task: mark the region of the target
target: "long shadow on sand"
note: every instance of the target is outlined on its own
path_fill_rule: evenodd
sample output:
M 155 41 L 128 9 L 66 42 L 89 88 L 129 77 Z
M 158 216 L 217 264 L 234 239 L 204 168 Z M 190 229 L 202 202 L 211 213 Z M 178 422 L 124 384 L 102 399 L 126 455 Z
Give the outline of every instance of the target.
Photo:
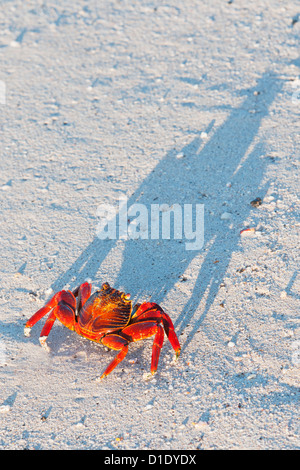
M 193 327 L 184 346 L 188 345 L 208 312 L 218 291 L 219 285 L 227 270 L 233 252 L 237 250 L 240 239 L 236 227 L 240 227 L 253 209 L 250 204 L 251 198 L 258 196 L 263 197 L 268 188 L 268 184 L 263 182 L 268 159 L 260 158 L 264 151 L 263 142 L 253 143 L 263 119 L 268 115 L 270 106 L 281 87 L 280 79 L 267 72 L 258 81 L 254 89 L 249 89 L 242 92 L 243 101 L 239 107 L 232 110 L 223 125 L 215 129 L 213 121 L 207 129 L 208 137 L 206 144 L 197 133 L 189 144 L 180 150 L 170 150 L 128 200 L 128 207 L 137 202 L 150 207 L 150 204 L 201 203 L 205 204 L 205 241 L 203 249 L 204 258 L 200 267 L 192 293 L 176 322 L 176 330 L 180 333 L 188 323 Z M 200 252 L 185 250 L 185 242 L 176 240 L 162 240 L 158 245 L 157 240 L 124 240 L 123 262 L 113 286 L 118 288 L 122 286 L 135 297 L 144 300 L 143 293 L 150 294 L 153 301 L 162 303 L 166 295 L 179 280 L 180 276 Z M 96 279 L 101 276 L 101 265 L 105 259 L 116 246 L 117 240 L 102 241 L 96 237 L 70 267 L 51 286 L 56 292 L 68 284 L 73 288 L 87 278 Z M 226 211 L 233 212 L 236 230 L 230 230 L 226 221 L 220 221 L 220 213 Z M 194 316 L 205 293 L 205 306 L 200 315 Z M 176 155 L 180 151 L 185 155 L 179 160 Z M 175 312 L 170 315 L 176 318 Z

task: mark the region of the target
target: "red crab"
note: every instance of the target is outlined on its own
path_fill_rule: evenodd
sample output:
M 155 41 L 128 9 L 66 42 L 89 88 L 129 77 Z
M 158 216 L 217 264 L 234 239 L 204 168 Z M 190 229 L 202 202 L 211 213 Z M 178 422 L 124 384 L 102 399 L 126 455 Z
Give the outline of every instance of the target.
M 92 284 L 85 282 L 72 292 L 63 290 L 55 294 L 50 301 L 27 321 L 24 331 L 25 335 L 29 336 L 31 327 L 45 315 L 50 312 L 39 337 L 41 345 L 47 349 L 46 339 L 56 319 L 59 319 L 64 326 L 86 338 L 104 345 L 119 352 L 104 372 L 100 378 L 107 376 L 126 356 L 129 343 L 138 341 L 155 335 L 152 351 L 151 371 L 152 375 L 156 372 L 165 332 L 178 358 L 180 351 L 180 345 L 170 318 L 158 304 L 150 302 L 136 304 L 133 308 L 130 299 L 130 294 L 126 294 L 110 287 L 108 283 L 104 283 L 101 288 L 91 295 Z

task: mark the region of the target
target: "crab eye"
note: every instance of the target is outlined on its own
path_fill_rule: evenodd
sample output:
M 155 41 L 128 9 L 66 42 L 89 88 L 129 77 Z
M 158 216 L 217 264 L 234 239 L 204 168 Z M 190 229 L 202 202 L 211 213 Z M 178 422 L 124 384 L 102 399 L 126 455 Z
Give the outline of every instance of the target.
M 124 300 L 128 301 L 130 298 L 130 294 L 129 293 L 125 294 L 126 293 L 121 293 L 121 298 Z
M 103 283 L 102 285 L 102 289 L 106 290 L 107 289 L 110 287 L 108 283 Z

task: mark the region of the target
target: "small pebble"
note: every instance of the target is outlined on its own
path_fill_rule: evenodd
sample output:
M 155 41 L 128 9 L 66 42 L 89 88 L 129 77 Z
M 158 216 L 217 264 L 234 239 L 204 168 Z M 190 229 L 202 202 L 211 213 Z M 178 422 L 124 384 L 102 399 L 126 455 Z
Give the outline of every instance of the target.
M 209 426 L 207 422 L 201 422 L 201 421 L 197 423 L 193 423 L 193 424 L 195 428 L 195 429 L 204 431 L 208 431 L 209 430 Z
M 264 198 L 263 202 L 268 203 L 274 200 L 274 197 L 272 196 L 268 196 L 264 197 Z
M 78 351 L 77 353 L 73 355 L 74 360 L 75 359 L 82 360 L 87 360 L 87 353 L 84 351 Z
M 258 197 L 252 201 L 251 202 L 250 204 L 254 207 L 259 207 L 262 203 L 262 202 L 261 198 Z
M 145 372 L 143 375 L 143 379 L 144 381 L 148 381 L 152 379 L 153 379 L 153 375 L 149 372 Z
M 132 359 L 128 361 L 130 364 L 135 364 L 137 362 L 137 358 L 133 359 Z
M 49 295 L 53 293 L 53 289 L 51 287 L 47 289 L 44 291 L 44 294 L 48 296 Z
M 83 422 L 79 422 L 75 424 L 74 423 L 73 428 L 79 429 L 84 427 L 84 423 Z
M 9 412 L 10 410 L 10 406 L 8 405 L 1 405 L 0 408 L 0 413 L 4 413 L 2 414 Z
M 24 327 L 24 335 L 27 337 L 31 336 L 30 335 L 31 328 L 28 327 Z
M 7 184 L 3 184 L 5 185 L 1 186 L 1 190 L 6 191 L 7 191 L 11 190 L 11 186 Z
M 176 157 L 178 159 L 180 159 L 184 157 L 184 153 L 182 152 L 181 152 L 177 154 Z
M 240 235 L 243 237 L 248 236 L 252 236 L 254 233 L 255 235 L 256 229 L 253 227 L 245 229 L 244 229 L 240 231 Z
M 299 13 L 295 15 L 292 19 L 292 23 L 291 23 L 293 27 L 296 23 L 298 23 L 300 19 L 300 15 Z
M 220 216 L 221 220 L 229 220 L 232 216 L 232 214 L 228 212 L 225 212 Z
M 10 42 L 10 47 L 11 47 L 15 48 L 20 47 L 20 43 L 17 41 L 14 40 Z

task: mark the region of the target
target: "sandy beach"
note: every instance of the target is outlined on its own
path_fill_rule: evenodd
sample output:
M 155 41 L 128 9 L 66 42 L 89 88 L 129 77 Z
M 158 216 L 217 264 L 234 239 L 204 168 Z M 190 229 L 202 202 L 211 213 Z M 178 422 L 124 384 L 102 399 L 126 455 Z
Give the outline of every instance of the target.
M 0 124 L 1 135 L 0 176 L 1 259 L 0 268 L 0 449 L 102 449 L 115 452 L 125 450 L 300 449 L 299 401 L 300 397 L 299 153 L 300 105 L 300 2 L 261 1 L 220 1 L 170 0 L 165 3 L 147 0 L 97 1 L 12 0 L 3 2 L 0 11 Z M 25 322 L 58 291 L 75 288 L 88 279 L 96 290 L 104 282 L 131 295 L 133 302 L 158 302 L 172 319 L 182 348 L 177 362 L 170 342 L 165 338 L 156 375 L 150 375 L 152 338 L 130 344 L 127 356 L 106 379 L 98 380 L 117 352 L 77 335 L 56 321 L 47 340 L 49 352 L 40 346 L 39 337 L 45 319 L 34 325 L 28 338 L 24 334 Z M 100 239 L 101 207 L 120 207 L 120 201 L 126 201 L 127 236 Z M 157 205 L 171 217 L 170 237 L 163 237 L 150 216 Z M 203 207 L 204 219 L 188 227 L 187 207 Z M 137 207 L 150 217 L 147 223 L 137 225 Z M 182 217 L 175 237 L 175 207 Z M 191 230 L 197 233 L 199 244 L 192 246 Z

